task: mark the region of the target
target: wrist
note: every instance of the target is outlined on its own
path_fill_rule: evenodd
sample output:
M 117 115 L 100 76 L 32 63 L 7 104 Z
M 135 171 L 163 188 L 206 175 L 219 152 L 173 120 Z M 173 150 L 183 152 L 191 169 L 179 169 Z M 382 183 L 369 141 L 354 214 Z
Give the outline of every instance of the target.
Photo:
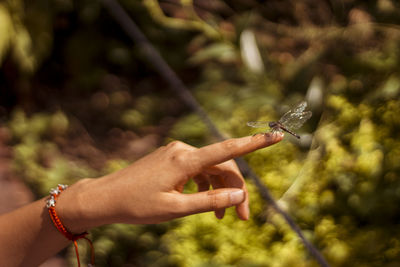
M 69 185 L 58 184 L 58 186 L 50 190 L 50 197 L 46 201 L 46 205 L 51 219 L 54 225 L 61 234 L 67 239 L 73 242 L 75 249 L 78 266 L 81 266 L 80 263 L 79 253 L 77 240 L 82 239 L 87 240 L 90 245 L 91 249 L 91 262 L 90 267 L 95 262 L 93 242 L 88 238 L 87 239 L 88 232 L 84 231 L 78 234 L 72 233 L 81 229 L 88 229 L 85 224 L 85 218 L 78 220 L 72 218 L 76 217 L 79 212 L 77 212 L 79 205 L 76 204 L 80 201 L 74 203 L 75 205 L 75 212 L 71 212 L 73 205 L 70 205 L 70 210 L 68 210 L 67 199 L 73 197 L 73 194 L 69 194 L 64 200 L 64 205 L 61 205 L 61 213 L 64 213 L 65 218 L 65 221 L 69 222 L 69 229 L 67 229 L 65 225 L 59 216 L 56 210 L 56 205 L 58 205 L 60 201 L 60 197 L 67 189 Z M 88 182 L 88 180 L 84 181 L 79 184 L 75 185 L 75 190 L 83 183 Z M 75 199 L 77 199 L 77 195 L 76 195 L 78 191 L 75 191 Z
M 62 222 L 69 232 L 76 234 L 81 233 L 87 231 L 91 228 L 97 226 L 92 224 L 92 219 L 90 215 L 87 211 L 86 203 L 88 202 L 87 198 L 91 195 L 90 189 L 91 185 L 94 179 L 88 179 L 83 179 L 72 185 L 60 195 L 57 201 L 56 209 L 59 217 Z

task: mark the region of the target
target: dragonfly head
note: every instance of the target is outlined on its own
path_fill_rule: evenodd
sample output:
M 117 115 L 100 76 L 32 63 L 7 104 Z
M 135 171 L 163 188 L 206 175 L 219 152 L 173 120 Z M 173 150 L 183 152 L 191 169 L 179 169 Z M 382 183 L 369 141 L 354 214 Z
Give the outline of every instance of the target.
M 277 122 L 269 122 L 268 125 L 270 128 L 274 128 L 278 125 Z

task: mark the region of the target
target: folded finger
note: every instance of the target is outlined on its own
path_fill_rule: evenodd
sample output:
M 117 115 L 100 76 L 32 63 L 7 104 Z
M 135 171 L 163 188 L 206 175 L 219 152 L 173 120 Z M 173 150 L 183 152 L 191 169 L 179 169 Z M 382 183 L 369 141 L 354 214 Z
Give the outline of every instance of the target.
M 219 175 L 210 175 L 210 182 L 213 188 L 215 189 L 226 188 L 225 182 L 223 177 Z M 219 219 L 221 219 L 224 217 L 225 213 L 225 209 L 223 208 L 221 209 L 217 209 L 213 212 L 215 212 L 215 216 Z
M 198 190 L 199 192 L 203 192 L 209 190 L 210 186 L 210 180 L 209 175 L 204 173 L 199 173 L 201 174 L 196 175 L 193 179 L 196 184 L 197 184 Z
M 235 162 L 232 160 L 217 165 L 207 169 L 206 172 L 210 174 L 210 182 L 214 188 L 239 188 L 243 190 L 245 194 L 245 200 L 236 206 L 236 211 L 240 219 L 247 220 L 249 217 L 249 202 L 248 193 L 244 179 L 237 166 Z M 218 213 L 217 218 L 222 218 L 222 213 Z
M 234 188 L 223 188 L 221 189 L 210 190 L 206 192 L 202 192 L 191 194 L 178 194 L 174 195 L 179 203 L 181 203 L 179 206 L 179 211 L 175 211 L 179 217 L 192 214 L 203 212 L 211 211 L 215 211 L 219 209 L 223 209 L 240 204 L 241 202 L 245 201 L 245 193 L 243 190 Z

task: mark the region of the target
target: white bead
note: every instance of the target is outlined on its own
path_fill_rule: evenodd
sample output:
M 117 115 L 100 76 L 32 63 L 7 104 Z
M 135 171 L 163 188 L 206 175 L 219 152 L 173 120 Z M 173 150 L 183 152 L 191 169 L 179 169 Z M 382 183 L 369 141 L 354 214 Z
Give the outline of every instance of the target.
M 57 189 L 59 188 L 55 189 L 54 188 L 50 190 L 50 194 L 53 195 L 53 194 L 57 195 L 61 192 Z
M 56 202 L 53 196 L 50 196 L 52 197 L 45 202 L 47 203 L 46 206 L 47 208 L 54 207 L 55 207 L 55 204 Z
M 63 189 L 61 190 L 66 190 L 68 186 L 69 185 L 59 184 L 57 185 Z

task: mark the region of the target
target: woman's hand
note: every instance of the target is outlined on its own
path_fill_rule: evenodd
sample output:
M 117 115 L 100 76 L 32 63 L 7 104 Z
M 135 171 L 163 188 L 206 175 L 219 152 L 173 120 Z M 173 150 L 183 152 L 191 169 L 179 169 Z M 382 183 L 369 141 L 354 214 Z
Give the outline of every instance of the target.
M 236 206 L 236 211 L 240 219 L 246 220 L 249 218 L 248 195 L 244 180 L 238 168 L 232 159 L 278 142 L 283 138 L 283 134 L 278 133 L 272 134 L 268 133 L 223 141 L 199 149 L 178 141 L 173 142 L 159 149 L 135 162 L 126 168 L 98 179 L 85 179 L 68 188 L 59 198 L 57 206 L 58 212 L 61 219 L 70 231 L 78 233 L 96 226 L 112 223 L 157 223 L 192 214 L 209 211 L 215 211 L 217 217 L 222 218 L 226 207 Z M 197 184 L 199 193 L 187 194 L 182 193 L 184 186 L 192 177 Z M 211 185 L 214 190 L 209 190 Z

